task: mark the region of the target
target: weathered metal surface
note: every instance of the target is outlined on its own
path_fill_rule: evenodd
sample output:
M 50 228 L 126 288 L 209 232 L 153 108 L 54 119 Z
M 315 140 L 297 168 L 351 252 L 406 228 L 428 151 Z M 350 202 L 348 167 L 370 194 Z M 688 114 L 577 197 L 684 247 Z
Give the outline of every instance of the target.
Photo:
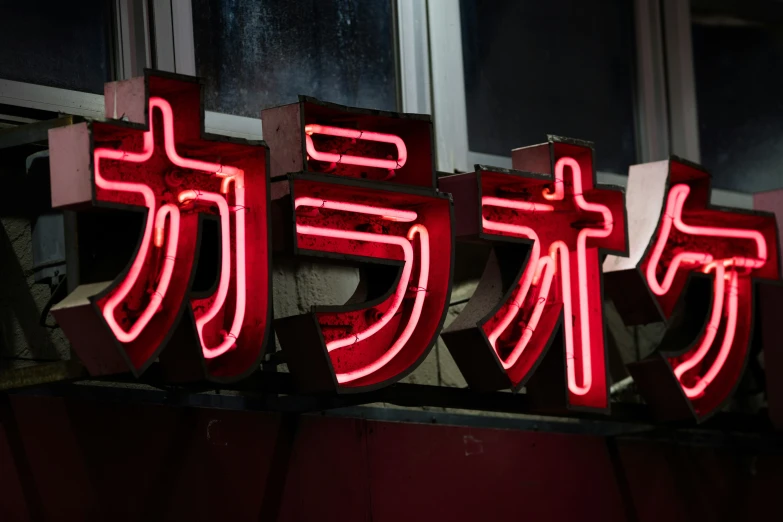
M 625 521 L 629 512 L 635 512 L 637 521 L 674 520 L 764 520 L 776 513 L 775 494 L 783 485 L 783 463 L 779 438 L 764 440 L 717 431 L 712 442 L 703 430 L 667 430 L 613 438 L 614 442 L 592 433 L 536 433 L 550 428 L 545 421 L 481 425 L 479 418 L 443 413 L 378 410 L 346 411 L 333 416 L 303 415 L 295 424 L 276 414 L 176 407 L 177 403 L 127 404 L 71 396 L 66 400 L 50 397 L 10 396 L 1 427 L 16 437 L 0 439 L 0 470 L 7 495 L 0 496 L 0 511 L 7 520 L 26 520 L 29 512 L 45 519 L 153 520 L 258 520 L 259 514 L 277 513 L 277 520 L 457 520 L 518 519 L 521 512 L 535 520 L 582 520 Z M 717 441 L 731 452 L 711 447 Z
M 24 367 L 0 371 L 0 390 L 12 390 L 49 384 L 58 383 L 75 380 L 86 376 L 86 370 L 84 366 L 76 361 L 59 361 L 61 362 L 39 363 Z

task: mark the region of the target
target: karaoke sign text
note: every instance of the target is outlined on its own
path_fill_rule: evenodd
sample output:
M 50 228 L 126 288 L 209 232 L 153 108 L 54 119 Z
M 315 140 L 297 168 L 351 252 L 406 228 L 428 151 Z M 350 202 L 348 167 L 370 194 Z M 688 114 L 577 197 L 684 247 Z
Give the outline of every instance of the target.
M 613 298 L 626 323 L 672 321 L 700 310 L 704 326 L 688 335 L 668 335 L 650 358 L 628 366 L 646 400 L 661 417 L 708 417 L 731 398 L 752 350 L 756 281 L 780 280 L 777 228 L 773 214 L 712 208 L 708 174 L 698 166 L 678 159 L 632 168 L 627 189 L 597 185 L 591 143 L 551 136 L 546 143 L 512 151 L 514 170 L 478 166 L 473 173 L 435 176 L 430 117 L 348 108 L 308 98 L 263 112 L 265 144 L 205 135 L 200 82 L 191 78 L 149 71 L 145 77 L 106 86 L 107 121 L 88 122 L 50 130 L 52 197 L 54 207 L 76 209 L 96 207 L 142 211 L 144 225 L 132 259 L 114 281 L 82 285 L 51 310 L 91 375 L 130 371 L 139 376 L 156 360 L 172 380 L 238 381 L 258 369 L 275 333 L 296 384 L 303 391 L 361 392 L 393 384 L 416 368 L 441 335 L 471 389 L 487 391 L 525 387 L 535 404 L 608 413 L 610 388 L 603 295 Z M 271 257 L 287 260 L 328 258 L 332 263 L 361 267 L 362 282 L 346 305 L 316 307 L 309 313 L 272 320 Z M 478 289 L 456 320 L 442 330 L 450 300 L 456 242 L 487 244 L 490 252 Z M 217 282 L 209 292 L 194 292 L 193 282 L 199 263 L 204 222 L 217 221 Z

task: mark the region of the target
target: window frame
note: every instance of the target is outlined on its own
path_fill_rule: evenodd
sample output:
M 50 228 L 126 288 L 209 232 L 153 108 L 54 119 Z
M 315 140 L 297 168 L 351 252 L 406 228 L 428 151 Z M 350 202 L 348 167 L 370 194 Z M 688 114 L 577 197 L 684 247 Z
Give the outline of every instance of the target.
M 190 0 L 150 0 L 150 33 L 152 44 L 152 65 L 154 69 L 192 76 L 196 76 L 195 49 L 192 15 L 192 4 Z M 262 128 L 260 119 L 232 115 L 205 110 L 205 128 L 207 132 L 246 139 L 259 140 L 263 137 Z
M 697 163 L 700 163 L 700 149 L 698 119 L 692 44 L 690 1 L 672 0 L 663 0 L 663 32 L 665 36 L 666 75 L 667 79 L 670 128 L 671 153 Z
M 663 13 L 658 0 L 634 0 L 634 19 L 637 51 L 636 62 L 635 123 L 638 162 L 643 163 L 668 159 L 670 153 L 699 162 L 698 131 L 691 45 L 689 3 L 678 0 L 663 0 Z M 439 170 L 448 173 L 473 170 L 473 165 L 480 164 L 511 168 L 511 158 L 471 151 L 468 142 L 459 0 L 427 0 L 429 25 L 433 107 Z M 752 195 L 723 190 L 712 190 L 712 203 L 724 206 L 749 209 L 754 207 Z M 597 172 L 599 182 L 626 187 L 627 176 L 608 172 Z M 679 60 L 671 60 L 672 54 L 677 55 Z
M 135 0 L 114 0 L 112 6 L 111 49 L 114 80 L 126 79 L 139 75 L 148 64 L 150 51 L 147 20 L 147 2 Z M 0 104 L 4 104 L 31 109 L 96 118 L 104 118 L 104 104 L 102 95 L 0 78 Z
M 391 0 L 393 4 L 398 85 L 397 86 L 398 97 L 403 112 L 431 113 L 426 4 L 419 0 Z M 152 35 L 154 43 L 154 63 L 157 69 L 189 75 L 196 75 L 195 47 L 191 0 L 151 0 L 152 12 Z M 261 119 L 207 111 L 205 127 L 221 134 L 256 139 L 263 139 Z
M 490 164 L 507 168 L 511 167 L 510 150 L 509 157 L 482 153 L 469 150 L 465 101 L 464 74 L 459 0 L 428 0 L 430 11 L 430 33 L 435 36 L 432 40 L 433 95 L 435 99 L 436 117 L 436 127 L 441 129 L 443 142 L 438 151 L 451 149 L 464 150 L 465 154 L 451 154 L 440 158 L 439 167 L 443 171 L 466 170 L 477 164 Z M 664 159 L 668 144 L 666 138 L 668 134 L 665 107 L 665 86 L 661 84 L 663 68 L 662 46 L 660 38 L 658 3 L 653 0 L 634 0 L 634 10 L 637 57 L 637 73 L 635 99 L 635 137 L 637 144 L 637 156 L 640 162 Z
M 193 52 L 190 0 L 114 0 L 112 22 L 112 56 L 115 81 L 125 80 L 142 75 L 145 68 L 161 64 L 160 70 L 195 75 L 195 58 L 188 59 L 187 51 Z M 75 115 L 100 120 L 105 119 L 104 95 L 9 80 L 0 78 L 0 104 L 64 114 Z M 207 132 L 248 139 L 261 139 L 261 124 L 259 119 L 238 117 L 207 111 L 205 117 L 205 128 Z M 173 24 L 172 19 L 190 21 L 189 32 L 186 24 Z M 166 52 L 178 51 L 176 57 L 172 54 L 168 62 Z M 167 22 L 169 35 L 160 27 Z M 180 67 L 174 68 L 175 59 L 179 59 Z M 169 18 L 164 17 L 168 8 Z M 190 48 L 186 43 L 190 37 Z
M 399 96 L 402 111 L 433 115 L 438 170 L 445 172 L 468 171 L 476 163 L 510 167 L 510 158 L 472 152 L 468 146 L 459 0 L 394 0 Z M 637 53 L 637 150 L 640 163 L 666 159 L 669 152 L 696 162 L 700 160 L 697 112 L 692 53 L 689 3 L 678 0 L 634 0 Z M 195 60 L 191 0 L 114 0 L 113 33 L 113 55 L 115 80 L 124 80 L 140 75 L 146 67 L 195 76 Z M 0 79 L 0 104 L 98 119 L 105 119 L 103 95 Z M 207 111 L 205 125 L 207 132 L 249 139 L 263 139 L 261 120 Z M 742 208 L 752 208 L 752 195 L 715 189 L 713 203 Z M 599 172 L 599 181 L 625 186 L 626 176 Z

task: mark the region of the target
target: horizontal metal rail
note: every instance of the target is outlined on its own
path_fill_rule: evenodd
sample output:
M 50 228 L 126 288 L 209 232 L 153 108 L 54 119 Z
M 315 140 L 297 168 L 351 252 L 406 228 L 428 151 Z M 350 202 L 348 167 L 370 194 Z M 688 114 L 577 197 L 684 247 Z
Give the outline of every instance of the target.
M 164 385 L 155 379 L 154 372 L 143 381 L 92 380 L 53 384 L 6 392 L 11 395 L 62 397 L 92 401 L 184 407 L 359 418 L 370 420 L 578 434 L 636 439 L 677 444 L 729 448 L 735 451 L 754 453 L 783 453 L 783 434 L 775 432 L 766 416 L 729 413 L 719 413 L 698 427 L 690 421 L 662 424 L 653 420 L 649 408 L 642 404 L 613 403 L 611 416 L 565 411 L 544 411 L 534 408 L 528 395 L 504 392 L 478 393 L 467 389 L 400 383 L 373 392 L 341 395 L 328 394 L 318 395 L 296 394 L 289 373 L 261 372 L 232 387 L 207 383 L 199 383 L 185 387 Z M 378 407 L 378 403 L 392 406 Z

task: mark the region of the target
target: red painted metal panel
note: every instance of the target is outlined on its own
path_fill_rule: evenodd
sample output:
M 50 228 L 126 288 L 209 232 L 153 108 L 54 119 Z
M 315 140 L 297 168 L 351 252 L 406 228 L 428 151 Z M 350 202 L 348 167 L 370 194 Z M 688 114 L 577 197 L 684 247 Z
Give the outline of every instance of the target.
M 628 442 L 621 447 L 620 454 L 639 522 L 655 522 L 663 520 L 672 522 L 689 521 L 707 522 L 751 520 L 755 522 L 780 520 L 783 514 L 776 497 L 783 483 L 783 457 L 776 455 L 755 456 L 704 448 L 698 448 L 643 442 Z
M 362 420 L 319 417 L 304 417 L 300 422 L 285 483 L 285 491 L 279 520 L 287 522 L 313 520 L 343 522 L 375 519 L 370 512 L 371 485 L 368 479 L 368 468 L 366 442 L 366 422 Z
M 265 413 L 118 404 L 56 398 L 12 396 L 3 416 L 0 437 L 0 521 L 59 520 L 320 521 L 516 520 L 583 521 L 761 521 L 782 519 L 776 496 L 783 486 L 783 455 L 749 456 L 735 452 L 648 442 L 622 442 L 615 454 L 601 437 L 448 426 L 383 422 L 319 416 L 287 417 Z M 25 503 L 25 498 L 37 498 L 38 518 Z M 18 462 L 28 471 L 22 478 Z M 11 452 L 21 446 L 21 456 Z
M 607 522 L 624 520 L 621 501 L 603 439 L 595 437 L 459 427 L 368 422 L 368 446 L 374 522 L 398 521 L 469 520 L 574 520 L 599 520 Z
M 27 459 L 32 469 L 46 520 L 181 520 L 254 520 L 258 515 L 266 482 L 273 444 L 277 432 L 278 418 L 267 414 L 69 401 L 47 398 L 15 397 L 12 401 L 24 443 Z
M 280 420 L 275 416 L 261 413 L 219 411 L 215 410 L 183 410 L 179 412 L 181 425 L 167 439 L 167 461 L 162 462 L 156 478 L 162 488 L 171 487 L 171 493 L 160 495 L 161 506 L 160 513 L 165 515 L 167 520 L 256 520 L 258 515 L 268 482 L 279 478 L 267 476 Z M 174 458 L 170 456 L 179 449 L 181 453 Z M 178 446 L 187 445 L 186 451 Z
M 8 419 L 3 416 L 0 420 L 0 492 L 0 520 L 7 522 L 26 522 L 30 520 L 24 498 L 24 494 L 19 471 L 16 465 L 10 440 L 13 436 L 8 433 L 10 428 Z
M 65 401 L 61 399 L 51 399 L 43 401 L 32 397 L 14 397 L 11 402 L 17 427 L 21 436 L 27 462 L 35 483 L 21 485 L 37 490 L 38 509 L 47 520 L 75 520 L 86 519 L 90 506 L 96 502 L 88 487 L 72 488 L 75 483 L 85 487 L 88 483 L 85 463 L 77 447 L 76 439 L 70 428 L 71 423 Z

